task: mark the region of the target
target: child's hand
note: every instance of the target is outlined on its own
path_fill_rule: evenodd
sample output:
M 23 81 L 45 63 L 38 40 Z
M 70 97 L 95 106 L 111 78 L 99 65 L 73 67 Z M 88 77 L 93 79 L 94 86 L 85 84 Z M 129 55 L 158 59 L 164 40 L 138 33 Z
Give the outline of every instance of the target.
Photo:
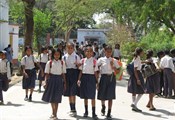
M 29 77 L 27 73 L 25 73 L 27 72 L 23 73 L 25 78 L 28 78 Z
M 46 89 L 47 85 L 47 82 L 45 80 L 43 84 L 44 89 Z
M 77 82 L 78 87 L 80 87 L 81 83 L 81 81 L 79 79 Z
M 113 61 L 110 61 L 110 64 L 113 68 L 114 62 Z
M 139 80 L 137 80 L 137 85 L 141 86 L 139 85 L 141 85 L 141 81 Z
M 42 70 L 41 76 L 44 77 L 44 72 Z

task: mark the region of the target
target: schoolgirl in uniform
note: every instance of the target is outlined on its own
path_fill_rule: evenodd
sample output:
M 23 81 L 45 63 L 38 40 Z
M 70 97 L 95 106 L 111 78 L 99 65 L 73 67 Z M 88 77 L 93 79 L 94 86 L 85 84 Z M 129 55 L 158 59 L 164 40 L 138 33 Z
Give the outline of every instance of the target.
M 102 107 L 101 111 L 102 115 L 105 115 L 105 101 L 108 100 L 108 108 L 107 119 L 112 119 L 111 115 L 112 103 L 113 99 L 117 98 L 116 97 L 116 91 L 115 93 L 116 85 L 116 78 L 114 74 L 113 74 L 115 70 L 117 72 L 118 70 L 116 69 L 120 67 L 119 66 L 117 63 L 117 60 L 111 57 L 112 55 L 112 47 L 110 46 L 106 46 L 105 51 L 105 57 L 103 57 L 99 58 L 97 64 L 98 62 L 98 66 L 100 66 L 100 70 L 101 76 L 100 81 L 98 87 L 99 85 L 98 94 L 98 99 L 102 101 Z
M 91 46 L 87 46 L 85 50 L 85 52 L 86 58 L 83 59 L 79 62 L 83 65 L 80 66 L 80 70 L 81 70 L 79 75 L 78 84 L 80 87 L 80 98 L 84 99 L 85 109 L 84 117 L 87 117 L 88 115 L 88 99 L 91 99 L 92 107 L 92 115 L 93 119 L 98 119 L 96 114 L 95 111 L 95 100 L 96 90 L 96 86 L 98 82 L 97 75 L 98 67 L 96 63 L 96 60 L 92 57 L 93 55 L 93 50 Z
M 35 66 L 38 66 L 42 72 L 42 75 L 44 75 L 43 73 L 43 69 L 41 67 L 37 62 L 36 58 L 32 55 L 33 53 L 32 48 L 29 46 L 28 45 L 25 49 L 25 53 L 26 55 L 22 58 L 21 63 L 23 70 L 23 75 L 22 86 L 24 90 L 25 88 L 26 95 L 24 99 L 26 101 L 32 102 L 30 101 L 32 101 L 32 97 L 33 91 L 35 87 L 36 73 Z M 30 90 L 30 94 L 28 98 L 28 90 Z
M 147 107 L 151 110 L 156 110 L 153 104 L 153 99 L 155 95 L 156 94 L 160 93 L 160 83 L 159 85 L 160 81 L 160 76 L 158 72 L 156 73 L 155 74 L 151 76 L 146 78 L 146 93 L 150 94 L 149 95 L 149 101 L 147 105 Z M 146 56 L 147 54 L 147 58 L 146 60 L 147 64 L 152 64 L 154 65 L 152 57 L 153 57 L 153 52 L 152 50 L 148 50 Z
M 66 82 L 65 78 L 66 68 L 65 62 L 60 59 L 62 59 L 61 50 L 59 49 L 52 51 L 52 58 L 51 60 L 47 62 L 45 70 L 45 83 L 44 88 L 45 86 L 45 91 L 42 97 L 42 99 L 43 101 L 51 103 L 52 111 L 52 115 L 49 117 L 54 120 L 55 120 L 59 119 L 57 117 L 58 104 L 61 103 L 62 99 L 63 92 L 66 88 Z M 63 79 L 64 81 L 64 87 L 63 84 Z
M 3 105 L 4 103 L 3 96 L 3 92 L 1 91 L 7 91 L 8 87 L 7 85 L 9 84 L 7 83 L 11 81 L 11 75 L 10 64 L 6 58 L 6 51 L 1 51 L 0 54 L 0 105 Z
M 77 87 L 78 89 L 77 82 L 79 73 L 79 69 L 78 68 L 80 64 L 80 58 L 75 52 L 74 48 L 74 44 L 72 43 L 67 43 L 66 48 L 67 48 L 67 52 L 62 58 L 62 59 L 65 63 L 66 65 L 66 88 L 67 88 L 65 92 L 64 91 L 64 95 L 69 97 L 69 102 L 71 111 L 70 112 L 70 116 L 76 116 L 77 112 L 76 111 L 75 103 L 76 101 L 76 97 L 75 97 L 77 94 Z
M 136 48 L 135 50 L 133 62 L 134 66 L 134 75 L 131 75 L 129 80 L 128 83 L 128 88 L 127 92 L 132 94 L 132 102 L 131 106 L 133 111 L 140 112 L 141 112 L 143 111 L 137 108 L 137 104 L 140 99 L 144 93 L 144 81 L 143 77 L 141 73 L 141 69 L 142 65 L 141 62 L 142 64 L 140 57 L 142 57 L 144 53 L 143 54 L 143 49 L 141 48 Z
M 42 53 L 39 55 L 38 62 L 42 68 L 44 72 L 46 64 L 49 60 L 49 56 L 47 50 L 47 48 L 46 47 L 42 47 L 41 50 Z M 38 79 L 39 81 L 39 90 L 38 91 L 40 94 L 41 90 L 42 80 L 43 82 L 45 78 L 45 74 L 43 77 L 42 75 L 42 71 L 39 71 Z

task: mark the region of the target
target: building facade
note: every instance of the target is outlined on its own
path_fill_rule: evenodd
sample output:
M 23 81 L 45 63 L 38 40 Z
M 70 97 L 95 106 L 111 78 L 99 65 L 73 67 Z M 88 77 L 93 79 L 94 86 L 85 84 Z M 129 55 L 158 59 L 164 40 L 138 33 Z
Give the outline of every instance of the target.
M 6 46 L 7 48 L 7 46 L 9 43 L 9 24 L 8 22 L 9 16 L 8 12 L 9 14 L 9 8 L 7 0 L 0 0 L 0 50 L 3 50 Z
M 106 33 L 110 30 L 106 29 L 78 29 L 77 42 L 80 42 L 78 43 L 89 41 L 99 43 L 97 44 L 102 44 L 106 42 L 107 38 Z

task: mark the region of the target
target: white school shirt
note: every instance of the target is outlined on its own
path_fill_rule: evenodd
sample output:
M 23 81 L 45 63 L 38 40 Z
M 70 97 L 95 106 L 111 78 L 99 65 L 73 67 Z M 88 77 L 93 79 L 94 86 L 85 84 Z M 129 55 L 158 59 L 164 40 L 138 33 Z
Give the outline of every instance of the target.
M 139 70 L 140 71 L 142 67 L 140 56 L 136 57 L 138 58 L 133 59 L 134 64 L 134 68 L 138 67 L 137 68 L 137 70 Z
M 63 56 L 62 59 L 65 63 L 66 64 L 66 68 L 69 69 L 74 68 L 72 69 L 77 69 L 77 66 L 76 68 L 75 62 L 80 63 L 80 58 L 74 51 L 70 56 L 68 53 Z
M 55 59 L 53 60 L 52 60 L 52 64 L 50 67 L 50 63 L 51 61 L 48 61 L 45 68 L 45 73 L 57 75 L 61 75 L 62 73 L 66 73 L 66 66 L 64 61 L 61 62 L 61 60 L 56 61 Z
M 100 68 L 101 75 L 102 74 L 111 74 L 115 71 L 111 68 L 111 65 L 110 63 L 113 59 L 114 61 L 113 60 L 114 64 L 114 67 L 118 68 L 121 66 L 118 65 L 118 61 L 115 59 L 111 57 L 107 58 L 106 56 L 104 57 L 102 57 L 98 59 L 97 63 Z
M 7 73 L 7 78 L 10 79 L 11 79 L 11 75 L 10 64 L 7 59 L 2 60 L 1 58 L 0 61 L 0 73 Z
M 33 63 L 37 63 L 37 59 L 32 55 L 28 56 L 26 55 L 22 58 L 21 62 L 22 63 L 20 64 L 25 66 L 25 69 L 27 69 L 31 70 L 35 68 L 35 64 Z
M 118 59 L 121 55 L 121 53 L 119 49 L 114 49 L 113 57 L 118 57 Z
M 175 67 L 174 66 L 172 57 L 168 56 L 170 55 L 166 55 L 161 59 L 160 63 L 160 67 L 161 69 L 168 68 L 172 70 L 172 72 L 174 72 L 175 74 Z
M 94 69 L 94 60 L 96 60 L 96 59 L 92 57 L 88 59 L 86 58 L 81 59 L 80 63 L 83 64 L 78 68 L 83 71 L 81 72 L 84 74 L 94 74 L 94 72 L 98 71 L 98 67 L 97 62 Z M 83 62 L 84 59 L 84 64 Z
M 47 63 L 49 59 L 49 58 L 48 54 L 45 54 L 41 53 L 38 58 L 38 62 Z

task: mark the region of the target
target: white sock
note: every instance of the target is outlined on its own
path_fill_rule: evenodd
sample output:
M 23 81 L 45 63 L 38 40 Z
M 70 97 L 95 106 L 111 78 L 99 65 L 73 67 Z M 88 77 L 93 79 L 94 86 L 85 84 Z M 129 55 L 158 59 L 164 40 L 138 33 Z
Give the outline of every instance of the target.
M 136 98 L 136 96 L 132 96 L 132 104 L 135 104 Z
M 143 94 L 138 94 L 138 95 L 134 103 L 134 104 L 136 107 L 139 100 L 140 100 Z

